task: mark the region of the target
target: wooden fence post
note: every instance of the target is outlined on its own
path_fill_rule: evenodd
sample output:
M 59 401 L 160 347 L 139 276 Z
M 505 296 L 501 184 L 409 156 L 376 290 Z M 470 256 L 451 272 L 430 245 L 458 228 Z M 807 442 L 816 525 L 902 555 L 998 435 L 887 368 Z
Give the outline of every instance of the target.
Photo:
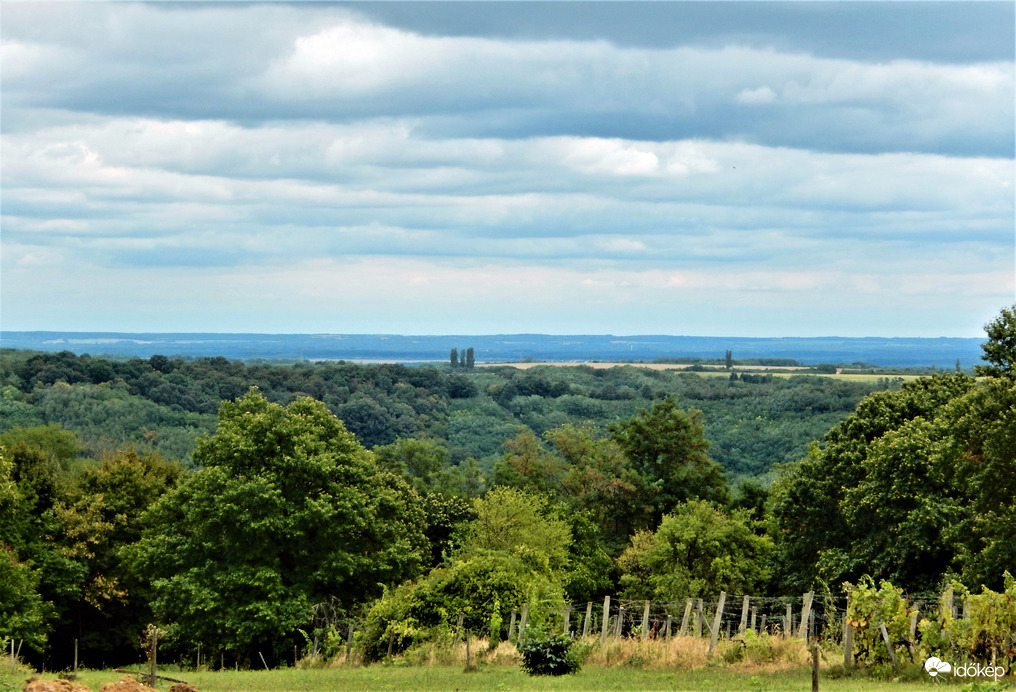
M 750 596 L 746 595 L 743 597 L 741 618 L 738 633 L 743 636 L 746 632 L 748 619 Z
M 508 640 L 511 641 L 515 628 L 516 621 L 517 615 L 517 610 L 513 609 L 511 612 L 509 629 L 508 634 Z
M 564 620 L 563 629 L 563 634 L 568 634 L 570 630 L 570 617 L 572 609 L 571 606 L 567 606 L 564 611 L 563 620 Z
M 649 617 L 651 601 L 649 600 L 645 600 L 641 626 L 641 638 L 644 640 L 648 638 L 649 630 Z
M 716 609 L 711 630 L 710 642 L 707 654 L 707 658 L 712 658 L 718 639 L 720 625 L 724 607 L 726 595 L 725 591 L 720 591 L 719 600 Z
M 880 623 L 879 628 L 888 650 L 890 658 L 894 667 L 897 667 L 898 663 L 887 629 L 884 623 Z
M 853 628 L 849 621 L 845 617 L 844 622 L 844 669 L 848 670 L 852 667 L 853 661 L 852 656 Z
M 460 613 L 458 617 L 455 629 L 453 640 L 453 648 L 458 644 L 459 634 L 463 625 L 464 619 L 464 613 Z
M 820 649 L 819 645 L 816 641 L 812 647 L 812 692 L 819 692 L 819 661 Z
M 666 619 L 665 630 L 665 637 L 668 641 L 671 637 L 672 623 L 672 616 L 668 615 Z
M 792 635 L 792 608 L 791 604 L 786 604 L 786 615 L 784 623 L 784 638 L 790 638 Z
M 529 610 L 529 604 L 524 604 L 522 608 L 519 629 L 518 636 L 518 640 L 520 642 L 524 639 Z
M 584 638 L 588 637 L 590 630 L 590 625 L 592 614 L 592 602 L 587 602 L 587 606 L 583 626 L 583 630 L 582 637 Z
M 812 602 L 813 602 L 814 592 L 809 592 L 804 595 L 804 601 L 798 633 L 798 637 L 806 640 L 808 637 L 808 623 L 811 612 Z
M 615 635 L 615 639 L 620 638 L 622 634 L 625 615 L 625 608 L 622 606 L 620 606 L 617 621 Z
M 766 633 L 767 623 L 767 616 L 764 612 L 761 619 L 760 627 L 760 631 L 764 633 L 765 631 Z
M 158 630 L 153 627 L 152 638 L 152 654 L 150 664 L 149 686 L 154 688 L 156 684 L 157 656 L 158 634 Z
M 750 628 L 753 632 L 757 632 L 756 628 L 757 616 L 757 607 L 753 606 L 751 609 L 751 615 Z
M 915 609 L 911 616 L 910 629 L 910 641 L 912 645 L 916 645 L 916 632 L 918 620 L 919 611 L 915 606 Z
M 679 636 L 686 636 L 693 603 L 692 599 L 688 598 L 686 602 L 686 606 L 682 620 Z
M 348 626 L 347 635 L 347 641 L 346 654 L 345 663 L 349 661 L 351 656 L 352 642 L 354 631 L 354 626 L 352 623 Z
M 603 616 L 601 624 L 601 645 L 605 645 L 607 639 L 608 631 L 610 600 L 610 596 L 604 596 L 603 612 Z
M 702 633 L 702 627 L 704 614 L 703 611 L 703 599 L 697 599 L 696 608 L 695 631 L 695 637 L 701 637 Z

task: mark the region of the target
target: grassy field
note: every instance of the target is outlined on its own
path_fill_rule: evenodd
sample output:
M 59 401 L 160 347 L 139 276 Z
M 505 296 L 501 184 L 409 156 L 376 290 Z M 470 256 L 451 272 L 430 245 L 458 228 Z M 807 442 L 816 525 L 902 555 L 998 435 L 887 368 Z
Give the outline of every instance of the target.
M 366 667 L 306 669 L 288 669 L 264 671 L 165 673 L 194 685 L 202 692 L 301 692 L 417 690 L 466 691 L 577 690 L 630 690 L 641 691 L 664 690 L 761 692 L 807 691 L 811 689 L 810 671 L 806 668 L 770 673 L 745 671 L 721 666 L 674 672 L 626 667 L 586 666 L 576 675 L 553 678 L 530 678 L 516 666 L 492 665 L 483 667 L 477 672 L 466 673 L 461 666 L 376 666 Z M 861 677 L 835 679 L 823 678 L 819 688 L 825 692 L 880 692 L 927 689 L 944 686 L 959 691 L 960 685 L 933 681 L 929 678 L 908 682 L 877 681 Z M 76 680 L 97 692 L 103 684 L 120 680 L 121 675 L 111 671 L 82 671 Z M 27 678 L 23 675 L 11 678 L 9 670 L 0 675 L 0 690 L 19 690 Z M 171 683 L 160 681 L 159 690 L 168 690 Z

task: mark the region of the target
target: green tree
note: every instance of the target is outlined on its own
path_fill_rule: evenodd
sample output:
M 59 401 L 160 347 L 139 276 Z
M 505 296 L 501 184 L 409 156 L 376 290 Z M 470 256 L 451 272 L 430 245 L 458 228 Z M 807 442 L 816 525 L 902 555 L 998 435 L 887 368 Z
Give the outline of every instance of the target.
M 466 350 L 466 359 L 465 364 L 466 368 L 471 369 L 475 366 L 475 353 L 473 347 L 468 347 Z
M 649 512 L 651 526 L 655 526 L 664 513 L 671 510 L 677 503 L 695 499 L 703 499 L 723 504 L 729 502 L 730 492 L 723 469 L 707 455 L 709 444 L 705 437 L 700 411 L 684 411 L 678 408 L 673 398 L 668 397 L 648 410 L 643 409 L 634 417 L 611 426 L 611 436 L 620 447 L 634 470 L 643 478 L 642 499 Z
M 1012 379 L 1016 373 L 1016 315 L 1016 305 L 1009 308 L 1003 308 L 999 316 L 984 327 L 989 339 L 981 345 L 983 352 L 982 359 L 987 361 L 988 365 L 976 365 L 975 369 L 978 375 L 991 377 Z
M 223 402 L 215 434 L 200 441 L 194 457 L 203 467 L 162 498 L 146 515 L 150 527 L 130 554 L 133 568 L 152 580 L 155 616 L 170 627 L 171 637 L 180 644 L 200 642 L 250 657 L 260 651 L 281 654 L 289 648 L 293 631 L 312 622 L 312 606 L 334 596 L 345 609 L 376 595 L 384 584 L 396 584 L 417 574 L 428 546 L 422 532 L 424 518 L 417 495 L 400 478 L 379 469 L 371 453 L 361 447 L 321 402 L 302 397 L 286 407 L 270 403 L 254 389 L 235 402 Z
M 893 465 L 905 452 L 907 436 L 888 439 L 879 447 L 877 440 L 919 418 L 932 422 L 950 402 L 974 388 L 974 379 L 961 374 L 939 375 L 907 382 L 899 391 L 881 391 L 864 398 L 853 413 L 826 434 L 823 446 L 813 445 L 806 459 L 784 466 L 772 488 L 769 504 L 775 548 L 776 580 L 795 591 L 811 589 L 821 579 L 828 583 L 857 579 L 870 570 L 861 550 L 873 528 L 883 532 L 882 547 L 896 529 L 892 506 L 886 506 L 907 483 L 931 483 L 925 487 L 934 487 L 935 478 L 920 480 L 929 467 L 919 460 L 909 460 L 900 479 L 894 480 Z M 879 504 L 863 502 L 857 492 L 850 507 L 845 500 L 847 493 L 868 480 L 868 491 L 886 500 Z M 942 517 L 917 516 L 911 529 L 927 531 L 936 523 L 941 526 Z M 918 500 L 911 498 L 900 499 L 905 507 Z M 925 565 L 936 564 L 930 552 Z M 937 566 L 931 580 L 945 569 Z M 867 462 L 874 449 L 876 455 Z
M 26 641 L 30 648 L 40 649 L 45 643 L 48 626 L 49 607 L 43 601 L 39 593 L 39 574 L 28 565 L 19 561 L 11 542 L 14 537 L 11 528 L 19 522 L 19 514 L 24 512 L 22 499 L 13 478 L 13 465 L 6 457 L 4 449 L 0 446 L 0 631 L 4 636 Z
M 459 362 L 458 348 L 453 347 L 450 352 L 449 361 L 450 359 L 450 364 L 453 368 L 458 366 Z
M 548 574 L 563 573 L 568 565 L 568 549 L 571 542 L 571 532 L 568 523 L 556 517 L 545 497 L 511 487 L 496 487 L 475 502 L 476 518 L 464 527 L 460 556 L 465 557 L 478 554 L 501 553 L 520 557 L 534 570 Z
M 60 531 L 56 542 L 63 554 L 82 566 L 84 571 L 78 600 L 73 609 L 74 621 L 55 634 L 80 639 L 81 653 L 92 659 L 130 661 L 135 654 L 137 634 L 153 619 L 149 604 L 151 593 L 123 564 L 121 552 L 141 539 L 141 517 L 145 511 L 179 482 L 183 475 L 180 465 L 165 460 L 158 454 L 122 449 L 106 453 L 100 461 L 85 465 L 53 509 Z
M 656 533 L 640 532 L 633 536 L 631 545 L 618 560 L 623 572 L 620 583 L 630 598 L 652 598 L 673 601 L 689 598 L 713 598 L 722 590 L 731 593 L 753 593 L 764 585 L 768 577 L 767 561 L 772 548 L 772 539 L 755 531 L 756 525 L 746 510 L 734 510 L 729 514 L 702 499 L 679 504 L 672 513 L 665 515 Z

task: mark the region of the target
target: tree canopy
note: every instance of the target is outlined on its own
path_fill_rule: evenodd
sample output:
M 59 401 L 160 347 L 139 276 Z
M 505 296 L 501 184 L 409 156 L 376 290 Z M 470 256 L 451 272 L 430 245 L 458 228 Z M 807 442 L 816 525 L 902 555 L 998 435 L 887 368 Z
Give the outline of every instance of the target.
M 260 650 L 280 653 L 290 645 L 282 638 L 310 622 L 313 605 L 335 596 L 345 608 L 377 595 L 383 584 L 396 584 L 417 574 L 429 547 L 422 531 L 424 519 L 417 495 L 400 478 L 379 469 L 373 458 L 321 403 L 304 397 L 285 407 L 269 402 L 254 389 L 245 396 L 222 405 L 216 433 L 200 441 L 195 457 L 203 466 L 160 500 L 147 516 L 148 528 L 132 552 L 134 567 L 151 578 L 155 613 L 178 642 L 202 642 L 248 657 Z

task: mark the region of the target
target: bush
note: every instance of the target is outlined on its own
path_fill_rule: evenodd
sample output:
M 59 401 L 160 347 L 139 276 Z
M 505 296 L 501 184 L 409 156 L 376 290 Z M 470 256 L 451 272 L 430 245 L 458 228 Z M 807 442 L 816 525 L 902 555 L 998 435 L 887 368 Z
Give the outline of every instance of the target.
M 518 644 L 518 648 L 522 658 L 522 668 L 530 675 L 564 675 L 578 672 L 581 665 L 581 657 L 574 647 L 572 638 L 565 634 L 548 635 L 542 632 L 530 630 L 524 640 Z

